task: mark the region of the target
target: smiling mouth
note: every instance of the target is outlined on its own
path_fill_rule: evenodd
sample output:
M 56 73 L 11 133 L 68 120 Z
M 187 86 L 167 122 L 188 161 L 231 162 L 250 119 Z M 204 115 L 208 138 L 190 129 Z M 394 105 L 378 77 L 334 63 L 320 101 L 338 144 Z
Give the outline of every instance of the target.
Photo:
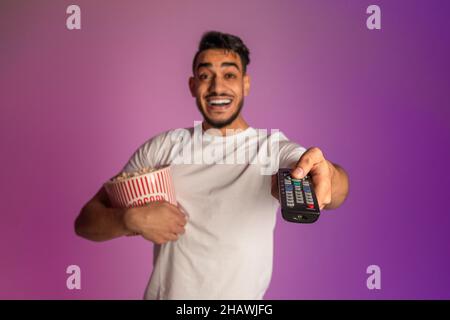
M 219 111 L 228 109 L 230 107 L 233 100 L 231 98 L 217 97 L 212 97 L 207 99 L 206 98 L 207 103 L 207 107 L 212 110 Z

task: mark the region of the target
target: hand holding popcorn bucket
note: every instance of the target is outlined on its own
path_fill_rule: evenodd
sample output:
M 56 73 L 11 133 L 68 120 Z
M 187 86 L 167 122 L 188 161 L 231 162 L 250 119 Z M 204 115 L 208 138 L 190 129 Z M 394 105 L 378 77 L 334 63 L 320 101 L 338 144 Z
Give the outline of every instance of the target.
M 176 206 L 177 202 L 175 196 L 174 187 L 170 170 L 170 166 L 166 166 L 159 169 L 153 169 L 145 168 L 133 173 L 123 173 L 108 181 L 104 185 L 110 200 L 113 206 L 119 208 L 127 208 L 144 206 L 151 202 L 165 200 Z

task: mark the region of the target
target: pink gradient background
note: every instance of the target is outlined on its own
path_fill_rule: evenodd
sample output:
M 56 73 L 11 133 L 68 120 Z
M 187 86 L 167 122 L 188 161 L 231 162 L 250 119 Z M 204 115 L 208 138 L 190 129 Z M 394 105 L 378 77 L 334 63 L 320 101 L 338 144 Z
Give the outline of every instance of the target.
M 202 32 L 215 29 L 240 35 L 251 50 L 252 91 L 244 106 L 244 116 L 253 127 L 282 130 L 288 137 L 306 147 L 314 145 L 321 147 L 329 159 L 342 165 L 351 176 L 351 193 L 345 204 L 335 211 L 325 212 L 315 225 L 286 224 L 279 216 L 275 236 L 274 272 L 266 299 L 345 299 L 450 298 L 450 217 L 448 204 L 450 149 L 449 46 L 448 1 L 136 1 L 2 1 L 0 5 L 0 145 L 2 152 L 0 247 L 0 298 L 51 299 L 140 299 L 152 269 L 152 245 L 141 238 L 125 238 L 103 243 L 88 242 L 74 235 L 73 222 L 83 204 L 94 195 L 104 181 L 120 170 L 134 150 L 149 137 L 167 129 L 188 126 L 201 119 L 187 86 L 193 56 Z M 74 2 L 82 9 L 82 31 L 70 31 L 65 28 L 66 7 Z M 382 10 L 382 31 L 369 31 L 365 25 L 367 5 L 379 4 Z M 369 291 L 366 286 L 366 267 L 372 264 L 380 265 L 382 272 L 382 290 Z M 78 264 L 82 271 L 82 290 L 66 289 L 66 266 Z

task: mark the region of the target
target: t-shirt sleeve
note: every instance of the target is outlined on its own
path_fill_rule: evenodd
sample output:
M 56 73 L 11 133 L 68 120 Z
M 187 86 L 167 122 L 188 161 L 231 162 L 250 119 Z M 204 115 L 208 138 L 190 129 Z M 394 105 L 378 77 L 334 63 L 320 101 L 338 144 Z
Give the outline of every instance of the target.
M 281 137 L 279 144 L 279 168 L 290 168 L 296 164 L 302 155 L 306 150 L 304 147 L 294 142 L 289 140 L 283 133 L 280 133 Z
M 166 133 L 163 133 L 158 135 L 151 138 L 141 145 L 131 156 L 128 161 L 123 168 L 122 171 L 127 173 L 137 171 L 143 168 L 158 168 L 160 165 L 159 160 L 162 146 Z

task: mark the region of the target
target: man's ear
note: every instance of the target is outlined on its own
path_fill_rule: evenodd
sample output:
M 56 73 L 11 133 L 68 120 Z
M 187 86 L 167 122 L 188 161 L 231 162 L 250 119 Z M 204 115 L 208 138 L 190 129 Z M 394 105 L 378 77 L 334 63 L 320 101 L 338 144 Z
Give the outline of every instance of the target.
M 250 76 L 247 74 L 245 74 L 243 78 L 244 94 L 244 96 L 247 96 L 249 94 L 250 88 Z
M 194 77 L 190 77 L 189 80 L 189 87 L 192 97 L 196 97 L 195 90 L 195 81 Z

